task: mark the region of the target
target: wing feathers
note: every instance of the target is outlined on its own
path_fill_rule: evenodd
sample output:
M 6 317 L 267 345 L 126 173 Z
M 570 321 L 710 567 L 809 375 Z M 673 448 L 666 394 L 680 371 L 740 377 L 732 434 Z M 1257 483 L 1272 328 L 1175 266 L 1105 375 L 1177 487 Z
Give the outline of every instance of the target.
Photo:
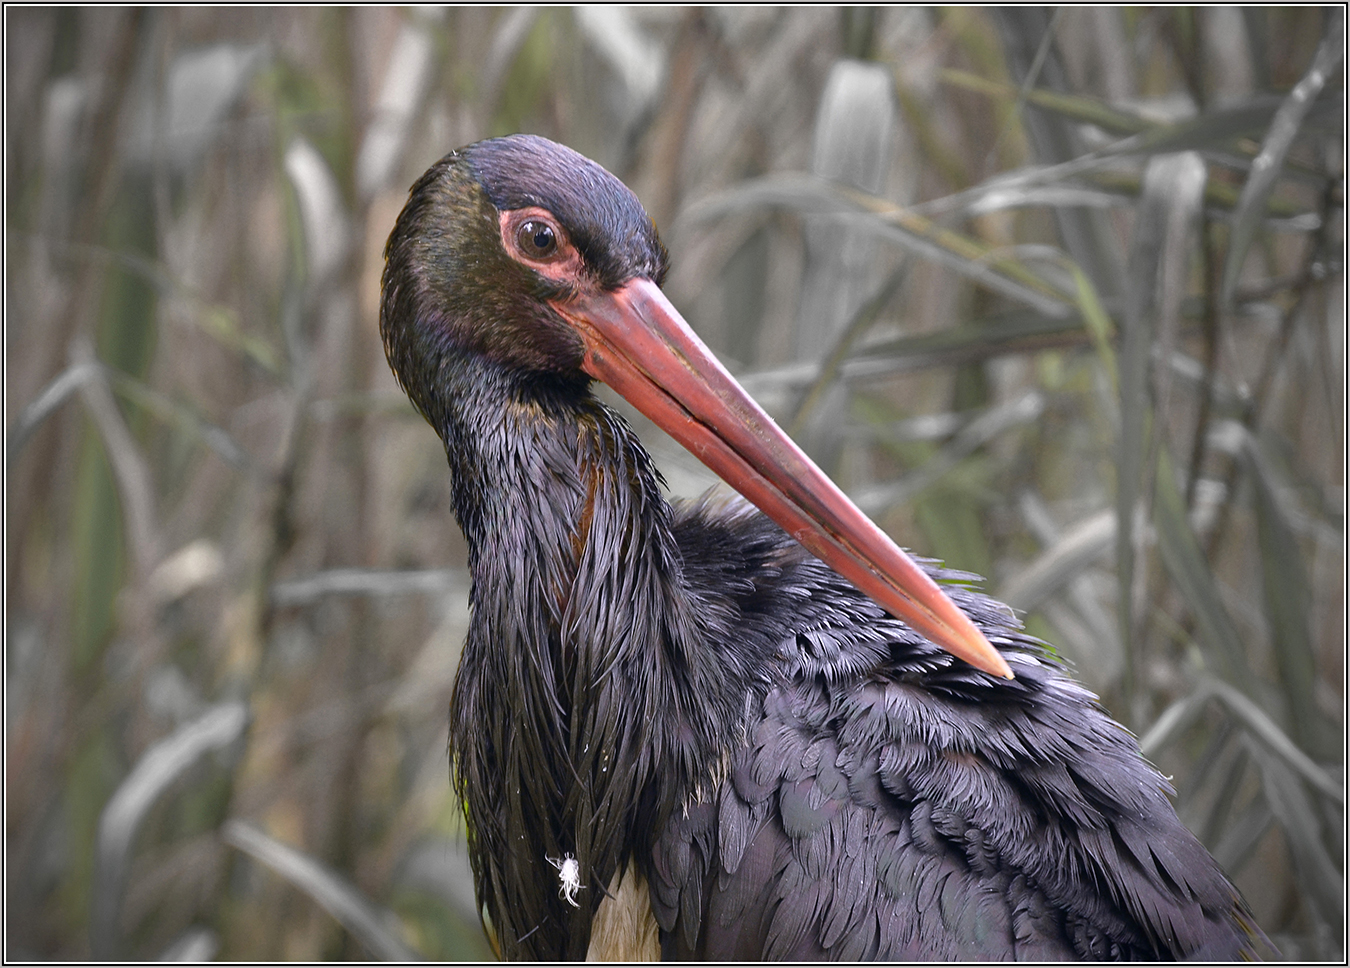
M 786 548 L 760 554 L 773 562 L 775 587 L 755 584 L 756 621 L 776 605 L 795 617 L 782 633 L 781 665 L 748 707 L 744 746 L 732 751 L 730 777 L 713 798 L 672 819 L 654 849 L 654 902 L 673 957 L 859 960 L 1235 957 L 1272 951 L 1215 862 L 1175 818 L 1166 781 L 1140 755 L 1134 738 L 1105 714 L 1092 693 L 1070 680 L 1038 644 L 1019 635 L 1004 607 L 968 589 L 950 589 L 1014 665 L 1018 679 L 998 682 L 941 653 L 901 624 L 879 614 L 812 558 Z M 750 529 L 753 518 L 739 517 L 733 526 Z

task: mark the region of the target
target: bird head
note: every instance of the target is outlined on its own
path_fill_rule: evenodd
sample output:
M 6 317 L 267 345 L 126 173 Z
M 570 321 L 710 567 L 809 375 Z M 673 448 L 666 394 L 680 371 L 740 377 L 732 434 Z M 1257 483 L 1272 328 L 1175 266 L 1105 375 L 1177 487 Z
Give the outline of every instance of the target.
M 669 259 L 654 226 L 634 194 L 607 170 L 570 149 L 537 136 L 517 135 L 478 143 L 448 154 L 418 180 L 387 244 L 381 328 L 390 362 L 404 387 L 415 397 L 425 388 L 425 364 L 447 352 L 479 354 L 496 363 L 528 373 L 578 374 L 581 370 L 585 343 L 557 307 L 577 298 L 615 291 L 634 278 L 661 284 Z
M 391 367 L 421 412 L 432 419 L 438 376 L 444 366 L 475 358 L 517 374 L 523 379 L 548 377 L 586 384 L 597 378 L 611 386 L 825 562 L 888 610 L 953 654 L 994 675 L 1012 678 L 1006 662 L 933 581 L 836 487 L 751 398 L 708 350 L 659 288 L 669 260 L 654 226 L 634 194 L 608 171 L 570 149 L 536 136 L 518 135 L 476 143 L 443 158 L 416 183 L 387 245 L 380 328 Z

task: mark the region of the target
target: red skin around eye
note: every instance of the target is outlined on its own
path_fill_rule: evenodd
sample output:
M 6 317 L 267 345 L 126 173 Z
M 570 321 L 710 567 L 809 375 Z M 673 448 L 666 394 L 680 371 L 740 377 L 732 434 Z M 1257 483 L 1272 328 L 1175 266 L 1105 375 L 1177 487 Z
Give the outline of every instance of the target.
M 543 208 L 533 206 L 499 213 L 499 223 L 503 247 L 511 257 L 553 281 L 576 288 L 585 288 L 585 275 L 582 271 L 584 263 L 580 255 L 552 214 Z M 555 250 L 544 258 L 534 257 L 522 250 L 517 241 L 517 234 L 524 224 L 531 221 L 548 226 L 553 232 L 556 244 Z

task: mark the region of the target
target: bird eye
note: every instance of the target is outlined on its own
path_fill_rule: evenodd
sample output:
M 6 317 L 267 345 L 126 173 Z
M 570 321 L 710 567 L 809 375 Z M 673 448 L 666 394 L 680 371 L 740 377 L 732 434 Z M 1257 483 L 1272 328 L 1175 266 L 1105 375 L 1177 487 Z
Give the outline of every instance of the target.
M 555 254 L 558 248 L 556 234 L 553 228 L 545 222 L 532 220 L 521 224 L 517 231 L 516 241 L 521 251 L 528 256 L 537 259 L 547 258 Z

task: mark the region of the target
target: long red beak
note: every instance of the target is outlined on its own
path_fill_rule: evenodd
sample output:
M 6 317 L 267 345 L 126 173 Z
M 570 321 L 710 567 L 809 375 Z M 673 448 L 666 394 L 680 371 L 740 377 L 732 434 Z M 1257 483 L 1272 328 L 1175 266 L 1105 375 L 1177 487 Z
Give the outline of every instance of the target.
M 552 305 L 573 323 L 586 345 L 585 372 L 608 384 L 746 497 L 799 542 L 889 611 L 954 655 L 991 675 L 1013 679 L 1009 666 L 967 616 L 959 610 L 926 573 L 850 501 L 734 380 L 651 280 L 634 279 L 613 292 L 581 295 Z

